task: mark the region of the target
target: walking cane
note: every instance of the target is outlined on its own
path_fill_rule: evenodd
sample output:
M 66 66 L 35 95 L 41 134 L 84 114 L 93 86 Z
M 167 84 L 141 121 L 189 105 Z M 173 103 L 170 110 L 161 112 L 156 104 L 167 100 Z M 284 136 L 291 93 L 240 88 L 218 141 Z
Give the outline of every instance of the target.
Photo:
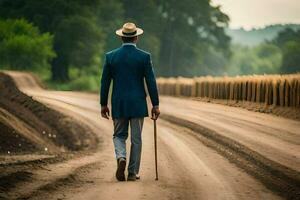
M 156 180 L 155 178 L 156 182 L 158 179 L 158 175 L 157 160 L 157 132 L 156 119 L 154 119 L 154 141 L 155 155 L 155 165 L 156 175 Z

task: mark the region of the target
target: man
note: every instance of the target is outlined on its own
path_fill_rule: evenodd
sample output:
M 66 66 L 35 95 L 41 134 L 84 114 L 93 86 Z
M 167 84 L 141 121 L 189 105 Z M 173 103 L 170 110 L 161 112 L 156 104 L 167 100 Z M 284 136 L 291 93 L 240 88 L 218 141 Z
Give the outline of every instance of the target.
M 144 117 L 148 116 L 148 112 L 146 100 L 146 94 L 144 86 L 144 79 L 146 83 L 153 107 L 151 113 L 153 121 L 157 119 L 160 113 L 159 108 L 159 100 L 156 82 L 152 67 L 151 54 L 137 48 L 136 44 L 138 40 L 138 35 L 142 34 L 143 30 L 136 27 L 134 23 L 125 23 L 122 28 L 116 31 L 116 34 L 121 37 L 123 44 L 120 48 L 114 50 L 106 54 L 106 58 L 103 70 L 101 82 L 101 113 L 102 117 L 109 119 L 110 110 L 107 106 L 108 96 L 111 80 L 113 81 L 112 95 L 111 99 L 112 107 L 112 115 L 114 127 L 114 132 L 113 139 L 117 163 L 116 177 L 118 181 L 125 181 L 125 176 L 124 172 L 126 167 L 126 142 L 128 135 L 128 127 L 130 124 L 131 132 L 131 146 L 127 181 L 134 181 L 139 178 L 138 173 L 139 173 L 141 153 L 142 143 L 141 136 L 144 118 Z

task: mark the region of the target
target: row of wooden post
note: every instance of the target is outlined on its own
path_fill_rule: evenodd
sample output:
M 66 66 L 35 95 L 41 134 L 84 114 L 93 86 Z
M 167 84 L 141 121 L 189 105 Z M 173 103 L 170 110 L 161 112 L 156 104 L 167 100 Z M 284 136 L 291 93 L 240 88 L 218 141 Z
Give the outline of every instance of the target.
M 229 77 L 209 77 L 187 78 L 177 77 L 179 78 L 158 78 L 157 82 L 160 94 L 172 96 L 178 96 L 197 97 L 213 99 L 220 99 L 237 101 L 245 101 L 261 103 L 265 103 L 266 105 L 270 105 L 294 107 L 300 107 L 300 74 L 293 74 L 289 75 L 270 75 Z

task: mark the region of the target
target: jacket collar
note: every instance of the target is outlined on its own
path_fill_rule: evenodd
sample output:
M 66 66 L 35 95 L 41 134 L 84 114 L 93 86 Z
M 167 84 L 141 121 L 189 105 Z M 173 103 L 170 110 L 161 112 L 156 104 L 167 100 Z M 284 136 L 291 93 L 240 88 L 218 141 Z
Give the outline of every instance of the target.
M 136 43 L 123 43 L 122 46 L 132 46 L 136 47 Z

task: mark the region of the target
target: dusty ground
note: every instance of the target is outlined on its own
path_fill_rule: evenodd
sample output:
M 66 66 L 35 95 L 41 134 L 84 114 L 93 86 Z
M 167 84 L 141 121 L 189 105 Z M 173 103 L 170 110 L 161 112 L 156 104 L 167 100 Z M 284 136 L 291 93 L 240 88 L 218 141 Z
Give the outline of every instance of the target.
M 72 117 L 86 125 L 96 134 L 101 142 L 97 151 L 75 156 L 63 161 L 30 166 L 26 165 L 28 169 L 15 175 L 22 178 L 17 186 L 12 190 L 7 192 L 7 196 L 14 198 L 41 199 L 186 199 L 299 199 L 299 160 L 300 122 L 260 113 L 251 112 L 243 109 L 178 98 L 162 97 L 161 102 L 162 119 L 158 121 L 159 175 L 159 181 L 154 181 L 153 127 L 152 120 L 146 119 L 143 134 L 143 148 L 141 180 L 133 183 L 117 182 L 114 177 L 116 163 L 114 157 L 112 138 L 112 121 L 100 118 L 98 96 L 91 94 L 72 92 L 45 91 L 38 87 L 31 78 L 26 75 L 18 73 L 11 73 L 23 91 L 37 100 L 44 103 L 52 108 Z
M 195 100 L 204 102 L 208 102 L 218 104 L 231 106 L 235 107 L 244 108 L 250 111 L 265 113 L 266 113 L 278 116 L 295 120 L 300 121 L 300 110 L 299 108 L 291 107 L 286 107 L 270 105 L 265 105 L 264 103 L 260 103 L 244 101 L 238 101 L 217 99 L 201 98 L 196 97 L 198 98 L 192 98 Z

